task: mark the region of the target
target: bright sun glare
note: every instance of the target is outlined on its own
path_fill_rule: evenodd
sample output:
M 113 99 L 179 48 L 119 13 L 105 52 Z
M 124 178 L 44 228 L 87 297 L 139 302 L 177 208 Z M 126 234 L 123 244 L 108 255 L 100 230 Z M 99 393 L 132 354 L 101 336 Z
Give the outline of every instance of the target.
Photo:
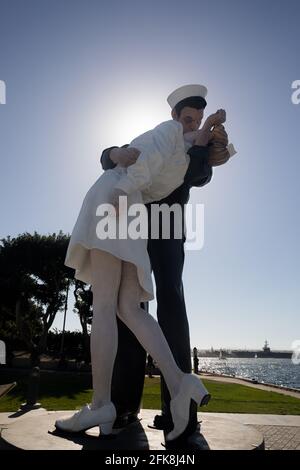
M 113 128 L 112 132 L 109 131 L 114 145 L 120 145 L 131 142 L 135 138 L 141 134 L 153 128 L 162 122 L 171 119 L 170 109 L 166 103 L 162 102 L 158 99 L 152 100 L 151 102 L 149 98 L 147 100 L 132 102 L 124 100 L 122 103 L 118 103 L 117 112 L 113 111 L 113 114 L 107 116 L 107 121 L 111 121 Z

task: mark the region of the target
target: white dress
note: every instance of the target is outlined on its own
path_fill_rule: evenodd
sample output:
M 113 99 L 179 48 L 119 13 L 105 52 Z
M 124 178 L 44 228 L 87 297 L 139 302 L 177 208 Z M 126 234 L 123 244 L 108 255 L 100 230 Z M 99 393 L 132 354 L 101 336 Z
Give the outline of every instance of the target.
M 127 202 L 128 208 L 135 203 L 147 203 L 165 198 L 183 183 L 185 174 L 189 163 L 189 157 L 186 153 L 187 147 L 184 141 L 182 125 L 176 121 L 171 120 L 163 123 L 133 140 L 130 145 L 139 149 L 141 153 L 135 164 L 125 169 L 120 167 L 105 171 L 97 180 L 85 196 L 81 209 L 72 233 L 66 256 L 65 264 L 74 269 L 76 278 L 91 285 L 90 249 L 95 248 L 108 252 L 124 261 L 131 262 L 136 266 L 139 282 L 142 288 L 141 301 L 147 301 L 154 298 L 150 262 L 147 250 L 147 240 L 143 238 L 133 239 L 110 238 L 100 239 L 97 235 L 96 228 L 100 217 L 96 215 L 97 207 L 101 204 L 110 203 L 114 188 L 122 189 L 127 195 Z

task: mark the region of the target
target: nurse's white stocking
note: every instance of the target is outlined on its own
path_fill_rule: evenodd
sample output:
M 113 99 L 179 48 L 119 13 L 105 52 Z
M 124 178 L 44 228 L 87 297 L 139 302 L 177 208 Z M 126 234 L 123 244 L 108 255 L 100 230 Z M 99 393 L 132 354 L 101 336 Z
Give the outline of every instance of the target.
M 92 368 L 93 388 L 94 392 L 92 402 L 92 408 L 98 408 L 111 401 L 111 385 L 114 362 L 117 353 L 118 337 L 116 317 L 118 292 L 120 284 L 122 261 L 109 253 L 94 248 L 90 253 L 91 258 L 92 276 L 93 304 L 93 318 L 91 336 L 91 356 Z

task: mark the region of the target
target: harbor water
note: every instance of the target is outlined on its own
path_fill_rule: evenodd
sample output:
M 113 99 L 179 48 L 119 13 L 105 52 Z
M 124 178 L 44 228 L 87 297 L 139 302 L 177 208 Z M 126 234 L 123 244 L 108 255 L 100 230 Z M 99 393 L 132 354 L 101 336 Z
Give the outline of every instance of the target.
M 291 359 L 267 358 L 228 358 L 224 359 L 204 357 L 199 357 L 199 371 L 229 375 L 246 379 L 253 379 L 259 381 L 257 382 L 272 384 L 280 386 L 298 389 L 300 390 L 300 364 L 294 364 Z

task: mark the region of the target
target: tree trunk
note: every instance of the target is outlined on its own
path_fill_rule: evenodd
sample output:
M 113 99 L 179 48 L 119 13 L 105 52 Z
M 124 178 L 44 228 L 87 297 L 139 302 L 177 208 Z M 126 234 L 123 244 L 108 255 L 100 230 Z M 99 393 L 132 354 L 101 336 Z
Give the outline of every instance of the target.
M 85 364 L 89 364 L 90 362 L 90 340 L 87 328 L 87 322 L 84 315 L 80 315 L 80 320 L 82 328 L 83 336 L 83 344 L 84 356 L 84 360 Z

